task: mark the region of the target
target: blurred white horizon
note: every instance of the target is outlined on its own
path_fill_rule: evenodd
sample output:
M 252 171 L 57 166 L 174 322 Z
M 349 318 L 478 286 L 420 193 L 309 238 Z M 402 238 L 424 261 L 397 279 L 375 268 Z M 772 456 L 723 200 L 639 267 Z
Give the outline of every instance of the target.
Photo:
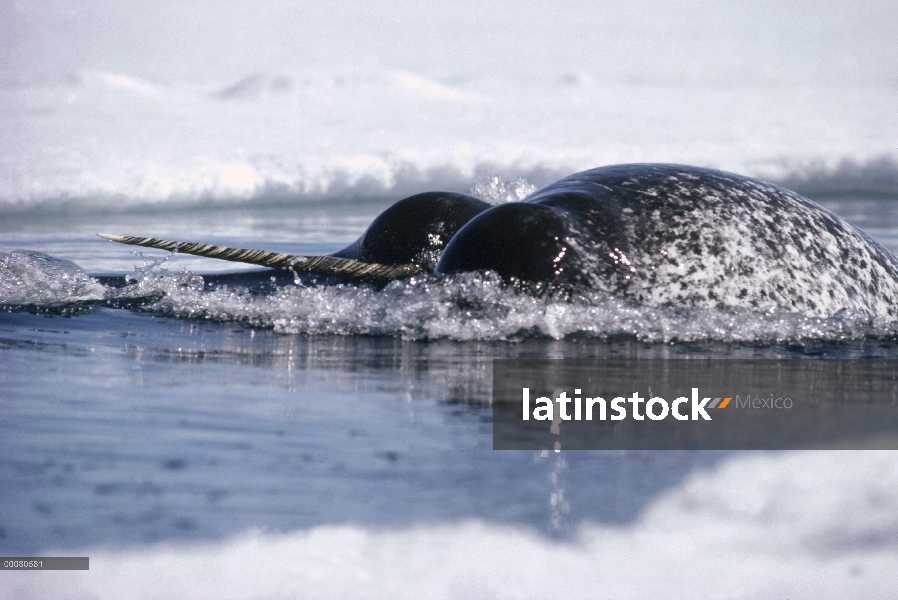
M 277 196 L 389 195 L 439 187 L 465 190 L 478 175 L 525 176 L 538 185 L 572 171 L 621 162 L 678 162 L 720 168 L 781 182 L 853 169 L 889 180 L 888 193 L 898 188 L 898 41 L 892 33 L 898 10 L 892 2 L 770 3 L 705 3 L 694 0 L 659 6 L 652 3 L 426 3 L 398 2 L 314 4 L 273 1 L 251 3 L 28 2 L 17 0 L 0 8 L 0 206 L 62 201 L 116 205 L 185 200 L 228 201 Z

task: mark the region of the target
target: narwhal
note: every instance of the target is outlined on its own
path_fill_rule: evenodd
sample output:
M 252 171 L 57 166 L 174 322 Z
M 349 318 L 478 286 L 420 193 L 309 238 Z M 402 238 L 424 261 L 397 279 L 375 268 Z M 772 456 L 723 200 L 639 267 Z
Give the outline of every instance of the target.
M 693 307 L 795 312 L 826 317 L 845 310 L 872 316 L 895 317 L 898 310 L 898 258 L 843 219 L 795 193 L 773 184 L 717 170 L 670 164 L 630 164 L 603 167 L 571 175 L 542 188 L 521 201 L 493 206 L 472 196 L 447 192 L 429 192 L 402 199 L 380 214 L 356 242 L 329 256 L 303 256 L 156 239 L 99 234 L 109 240 L 178 252 L 328 276 L 348 282 L 384 283 L 424 273 L 446 274 L 490 269 L 509 282 L 532 282 L 592 290 L 644 305 L 660 307 Z
M 248 249 L 240 249 L 206 244 L 107 234 L 97 234 L 103 238 L 122 243 L 154 248 L 180 253 L 283 269 L 290 269 L 295 272 L 335 277 L 346 282 L 382 284 L 394 280 L 407 278 L 417 274 L 433 272 L 443 248 L 460 228 L 478 214 L 490 208 L 489 204 L 472 196 L 450 192 L 426 192 L 403 199 L 393 204 L 375 219 L 360 238 L 342 250 L 327 256 L 303 256 Z

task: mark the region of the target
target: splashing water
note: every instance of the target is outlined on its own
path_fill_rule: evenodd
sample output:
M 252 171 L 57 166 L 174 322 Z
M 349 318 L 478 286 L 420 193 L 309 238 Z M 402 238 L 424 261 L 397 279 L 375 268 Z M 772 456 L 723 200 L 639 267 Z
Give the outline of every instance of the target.
M 326 335 L 383 335 L 409 340 L 449 340 L 519 341 L 529 337 L 565 338 L 576 334 L 603 339 L 624 337 L 652 343 L 688 342 L 702 340 L 743 343 L 787 343 L 808 340 L 842 341 L 870 337 L 880 338 L 898 335 L 898 323 L 846 311 L 827 318 L 784 312 L 754 312 L 746 309 L 666 308 L 640 306 L 597 291 L 544 288 L 535 290 L 505 283 L 493 272 L 462 273 L 451 276 L 421 275 L 393 282 L 381 290 L 368 285 L 294 286 L 275 286 L 264 292 L 240 287 L 208 285 L 200 276 L 189 272 L 172 273 L 146 268 L 134 272 L 130 286 L 107 290 L 107 298 L 162 297 L 144 309 L 179 317 L 241 322 L 287 334 Z
M 7 253 L 0 253 L 0 304 L 57 304 L 81 301 L 103 299 L 105 288 L 89 276 L 73 262 L 53 257 L 41 252 L 25 250 L 14 250 Z
M 504 180 L 498 175 L 491 176 L 477 176 L 471 188 L 471 194 L 490 204 L 496 205 L 511 202 L 519 202 L 537 190 L 536 186 L 530 183 L 525 179 L 520 177 L 509 180 Z
M 0 254 L 0 305 L 66 305 L 82 307 L 105 303 L 184 318 L 244 323 L 285 334 L 390 336 L 406 340 L 515 341 L 536 337 L 559 339 L 577 335 L 603 339 L 624 337 L 651 343 L 714 341 L 729 343 L 788 343 L 812 340 L 837 341 L 898 336 L 898 322 L 844 310 L 827 318 L 798 313 L 736 309 L 652 307 L 637 304 L 594 290 L 508 285 L 494 272 L 468 272 L 450 276 L 422 275 L 393 282 L 381 289 L 368 285 L 278 285 L 272 282 L 252 287 L 216 283 L 188 270 L 173 272 L 165 268 L 166 259 L 144 263 L 118 284 L 102 285 L 73 263 L 38 252 L 16 250 Z

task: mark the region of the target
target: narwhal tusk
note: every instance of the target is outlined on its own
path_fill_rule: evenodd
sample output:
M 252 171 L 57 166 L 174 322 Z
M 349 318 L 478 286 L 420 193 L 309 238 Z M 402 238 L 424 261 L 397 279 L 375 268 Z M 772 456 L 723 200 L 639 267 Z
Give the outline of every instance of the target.
M 297 272 L 336 276 L 347 280 L 383 283 L 398 279 L 403 279 L 422 272 L 422 268 L 414 264 L 387 265 L 375 263 L 367 263 L 354 260 L 327 256 L 300 256 L 253 249 L 244 249 L 198 243 L 169 241 L 160 239 L 102 234 L 96 234 L 102 238 L 120 243 L 155 248 L 172 252 L 206 257 L 276 268 L 290 268 Z

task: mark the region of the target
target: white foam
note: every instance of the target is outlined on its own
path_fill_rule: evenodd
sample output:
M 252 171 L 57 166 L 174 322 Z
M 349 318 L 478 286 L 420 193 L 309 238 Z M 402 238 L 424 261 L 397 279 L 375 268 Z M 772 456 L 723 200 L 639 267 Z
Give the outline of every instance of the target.
M 0 304 L 61 304 L 87 300 L 103 299 L 105 288 L 87 275 L 80 267 L 70 261 L 53 257 L 40 252 L 25 250 L 14 250 L 7 253 L 0 253 Z
M 471 188 L 471 194 L 485 201 L 495 205 L 508 202 L 516 202 L 522 200 L 537 190 L 537 186 L 532 184 L 522 177 L 506 180 L 497 175 L 488 176 L 482 175 L 476 178 Z
M 17 250 L 0 254 L 0 304 L 65 305 L 88 301 L 156 297 L 160 299 L 142 309 L 180 317 L 243 322 L 282 333 L 313 335 L 385 335 L 409 340 L 518 341 L 531 336 L 561 339 L 577 334 L 604 339 L 625 336 L 651 343 L 710 341 L 729 343 L 786 343 L 819 340 L 838 341 L 898 335 L 898 324 L 888 318 L 844 309 L 830 316 L 772 310 L 726 309 L 695 307 L 661 308 L 636 304 L 599 292 L 582 291 L 572 294 L 560 291 L 537 294 L 507 285 L 493 272 L 462 273 L 450 276 L 423 275 L 393 282 L 381 290 L 368 285 L 336 285 L 322 286 L 284 285 L 262 294 L 243 287 L 226 285 L 207 290 L 203 276 L 187 270 L 170 270 L 165 266 L 173 255 L 135 267 L 125 288 L 108 287 L 98 283 L 72 262 L 33 251 Z
M 623 336 L 651 342 L 710 340 L 718 341 L 780 343 L 807 340 L 842 340 L 896 334 L 896 324 L 886 318 L 874 318 L 846 310 L 827 318 L 784 312 L 754 312 L 744 309 L 725 310 L 705 308 L 656 308 L 640 306 L 598 293 L 584 293 L 571 298 L 561 294 L 547 294 L 539 297 L 507 287 L 494 273 L 463 273 L 450 277 L 422 276 L 392 283 L 381 291 L 368 286 L 341 285 L 321 287 L 286 286 L 264 296 L 231 286 L 205 291 L 202 278 L 189 272 L 174 273 L 154 270 L 152 266 L 134 272 L 135 283 L 123 289 L 108 291 L 111 296 L 139 297 L 161 293 L 165 296 L 151 308 L 182 317 L 245 322 L 290 334 L 385 335 L 410 340 L 492 340 L 515 341 L 532 335 L 559 339 L 578 333 L 602 338 Z
M 754 454 L 732 460 L 710 472 L 692 474 L 682 485 L 658 498 L 638 521 L 622 528 L 584 523 L 572 542 L 556 542 L 529 531 L 486 522 L 428 523 L 405 529 L 381 529 L 355 525 L 327 526 L 285 534 L 250 532 L 229 540 L 181 546 L 163 545 L 125 549 L 91 548 L 55 554 L 90 556 L 90 572 L 0 572 L 4 598 L 233 598 L 391 598 L 791 598 L 796 599 L 893 598 L 898 592 L 898 463 L 893 452 L 830 452 Z

